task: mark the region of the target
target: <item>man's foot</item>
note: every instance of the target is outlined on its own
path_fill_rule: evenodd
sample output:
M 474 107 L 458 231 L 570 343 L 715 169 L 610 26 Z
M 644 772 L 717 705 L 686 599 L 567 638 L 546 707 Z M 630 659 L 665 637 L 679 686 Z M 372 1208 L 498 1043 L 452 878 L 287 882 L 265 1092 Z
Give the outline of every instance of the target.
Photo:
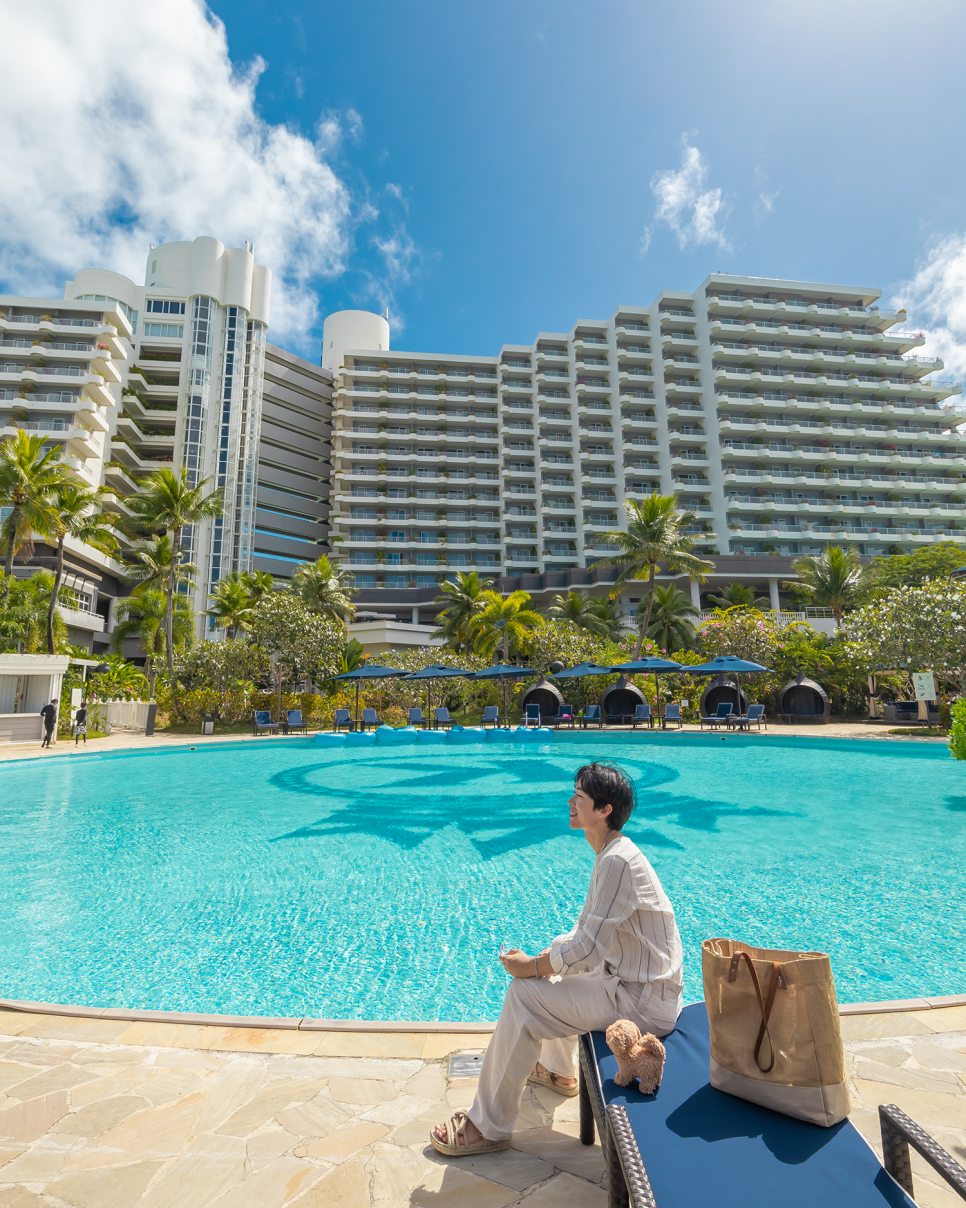
M 448 1123 L 434 1128 L 430 1134 L 430 1141 L 437 1151 L 449 1157 L 457 1157 L 483 1153 L 499 1152 L 508 1149 L 511 1145 L 511 1138 L 498 1141 L 491 1141 L 485 1138 L 469 1119 L 466 1112 L 456 1111 Z
M 571 1098 L 576 1093 L 578 1086 L 578 1080 L 547 1071 L 538 1061 L 528 1081 L 547 1086 Z
M 466 1144 L 473 1145 L 485 1139 L 473 1122 L 467 1118 L 465 1130 L 458 1138 L 458 1144 L 462 1147 Z M 433 1128 L 433 1134 L 443 1143 L 447 1143 L 447 1125 L 444 1123 Z

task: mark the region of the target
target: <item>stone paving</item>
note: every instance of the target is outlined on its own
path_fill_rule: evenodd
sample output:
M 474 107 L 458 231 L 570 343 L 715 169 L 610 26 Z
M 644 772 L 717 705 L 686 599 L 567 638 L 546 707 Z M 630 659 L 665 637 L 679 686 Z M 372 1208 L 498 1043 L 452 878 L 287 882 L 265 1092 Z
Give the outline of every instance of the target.
M 84 755 L 127 750 L 168 749 L 179 747 L 255 741 L 266 743 L 278 740 L 279 736 L 264 735 L 254 740 L 250 734 L 208 736 L 159 733 L 149 738 L 135 732 L 117 732 L 108 737 L 90 740 L 88 744 L 76 746 L 71 739 L 60 739 L 52 748 L 42 749 L 40 743 L 0 743 L 0 762 L 13 759 L 48 758 L 67 755 L 81 759 Z M 888 734 L 889 726 L 883 723 L 863 721 L 836 721 L 823 726 L 770 723 L 766 731 L 748 730 L 752 737 L 778 737 L 874 739 L 907 744 L 945 744 L 944 738 L 917 738 Z M 609 726 L 602 731 L 592 727 L 585 731 L 576 731 L 586 737 L 609 733 L 633 734 L 642 742 L 662 732 L 619 726 Z M 686 725 L 682 732 L 699 733 L 700 727 L 696 725 Z M 561 729 L 560 735 L 565 736 L 574 732 Z M 718 731 L 719 736 L 730 732 Z M 673 729 L 669 733 L 679 733 Z
M 484 1049 L 488 1034 L 306 1032 L 72 1018 L 0 1011 L 0 1208 L 305 1208 L 582 1208 L 605 1208 L 601 1149 L 582 1147 L 577 1138 L 577 1102 L 541 1088 L 528 1087 L 511 1151 L 459 1161 L 438 1157 L 426 1140 L 430 1125 L 471 1102 L 476 1080 L 447 1078 L 449 1053 Z M 966 1163 L 966 1006 L 915 1012 L 844 1017 L 841 1023 L 851 1066 L 854 1124 L 877 1146 L 877 1103 L 895 1102 Z M 925 1208 L 960 1204 L 915 1157 L 918 1202 Z

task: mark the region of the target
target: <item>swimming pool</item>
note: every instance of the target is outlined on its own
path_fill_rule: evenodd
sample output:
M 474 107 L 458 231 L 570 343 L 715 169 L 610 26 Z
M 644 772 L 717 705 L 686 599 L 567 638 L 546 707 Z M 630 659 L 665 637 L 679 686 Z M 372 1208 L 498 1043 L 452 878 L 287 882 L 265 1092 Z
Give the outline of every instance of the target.
M 966 992 L 964 901 L 966 841 L 966 769 L 941 748 L 834 740 L 577 734 L 543 745 L 325 750 L 302 738 L 151 753 L 58 758 L 0 765 L 0 835 L 5 866 L 0 890 L 0 995 L 19 999 L 200 1012 L 336 1018 L 478 1020 L 496 1017 L 508 980 L 495 955 L 502 941 L 537 950 L 570 926 L 582 904 L 594 853 L 566 823 L 573 770 L 594 757 L 617 760 L 636 778 L 641 805 L 626 829 L 653 862 L 677 911 L 686 953 L 686 998 L 701 998 L 699 942 L 708 935 L 731 935 L 753 943 L 828 950 L 842 1002 Z

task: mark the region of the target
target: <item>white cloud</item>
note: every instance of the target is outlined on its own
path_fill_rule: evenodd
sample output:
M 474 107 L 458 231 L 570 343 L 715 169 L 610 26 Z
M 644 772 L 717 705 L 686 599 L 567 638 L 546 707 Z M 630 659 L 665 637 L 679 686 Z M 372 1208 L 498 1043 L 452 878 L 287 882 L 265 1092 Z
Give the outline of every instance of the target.
M 889 304 L 898 308 L 904 308 L 910 313 L 905 329 L 921 330 L 926 337 L 925 345 L 915 350 L 917 355 L 942 357 L 949 375 L 966 376 L 966 235 L 947 236 L 930 251 L 912 279 L 900 284 Z
M 372 244 L 384 258 L 390 282 L 404 284 L 410 281 L 413 262 L 418 258 L 417 247 L 403 225 L 394 229 L 392 236 L 388 238 L 373 237 Z
M 770 193 L 760 193 L 758 200 L 753 206 L 753 210 L 757 221 L 760 221 L 765 217 L 772 212 L 776 200 L 779 193 L 778 189 L 774 192 Z
M 352 221 L 359 220 L 347 189 L 326 160 L 342 138 L 359 139 L 363 123 L 356 112 L 322 115 L 314 141 L 285 126 L 266 123 L 255 109 L 255 88 L 265 64 L 259 59 L 241 72 L 230 61 L 223 25 L 197 0 L 167 0 L 162 4 L 129 4 L 106 26 L 84 6 L 64 0 L 50 0 L 42 5 L 5 5 L 5 42 L 24 51 L 6 56 L 4 117 L 0 132 L 0 275 L 14 292 L 62 294 L 64 280 L 82 267 L 108 267 L 141 281 L 149 244 L 210 234 L 235 247 L 248 238 L 256 244 L 256 259 L 273 269 L 272 335 L 299 335 L 315 324 L 318 303 L 311 283 L 343 272 Z
M 685 143 L 680 169 L 660 171 L 651 176 L 650 186 L 658 204 L 654 215 L 655 221 L 665 221 L 675 233 L 682 251 L 691 245 L 716 244 L 724 250 L 731 250 L 728 240 L 717 224 L 726 217 L 721 188 L 705 189 L 708 173 L 708 167 L 699 150 Z M 649 231 L 646 236 L 648 244 L 651 236 Z M 642 255 L 646 250 L 646 246 L 642 246 Z

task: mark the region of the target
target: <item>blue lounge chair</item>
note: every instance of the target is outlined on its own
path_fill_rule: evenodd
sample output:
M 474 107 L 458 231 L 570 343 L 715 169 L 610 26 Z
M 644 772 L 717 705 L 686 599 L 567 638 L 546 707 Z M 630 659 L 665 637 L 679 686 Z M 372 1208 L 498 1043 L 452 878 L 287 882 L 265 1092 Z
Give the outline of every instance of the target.
M 622 720 L 630 720 L 636 731 L 637 724 L 646 722 L 650 728 L 653 728 L 653 720 L 649 703 L 638 704 L 634 714 Z
M 618 1065 L 600 1031 L 580 1037 L 580 1141 L 592 1145 L 596 1126 L 606 1161 L 609 1208 L 699 1208 L 766 1208 L 778 1200 L 785 1205 L 861 1208 L 914 1208 L 907 1141 L 966 1199 L 966 1171 L 891 1104 L 879 1108 L 887 1167 L 883 1170 L 870 1146 L 848 1120 L 826 1129 L 788 1117 L 712 1088 L 709 1081 L 710 1050 L 707 1014 L 703 1002 L 685 1008 L 674 1031 L 663 1040 L 667 1053 L 662 1084 L 654 1095 L 642 1095 L 634 1084 L 622 1089 L 613 1081 Z
M 574 729 L 574 711 L 571 705 L 564 703 L 559 706 L 556 716 L 547 720 L 556 728 L 564 724 L 569 723 L 571 729 Z
M 278 734 L 279 724 L 271 722 L 271 716 L 269 710 L 257 710 L 253 712 L 253 735 L 256 736 L 265 732 Z
M 338 732 L 344 726 L 349 731 L 354 730 L 355 726 L 351 716 L 350 710 L 342 708 L 335 710 L 333 725 L 334 730 Z
M 767 724 L 764 720 L 764 716 L 765 706 L 761 704 L 750 704 L 746 714 L 742 716 L 733 716 L 728 720 L 731 726 L 738 729 L 749 728 L 753 725 L 757 725 L 760 731 L 763 724 L 767 729 Z
M 676 722 L 679 729 L 683 727 L 683 721 L 681 713 L 681 706 L 678 704 L 669 704 L 665 706 L 663 728 L 666 728 L 669 722 Z
M 365 707 L 362 711 L 362 715 L 360 727 L 362 731 L 366 730 L 367 726 L 377 727 L 380 723 L 375 709 Z
M 539 704 L 535 703 L 528 703 L 525 707 L 525 711 L 524 715 L 521 719 L 521 724 L 527 727 L 533 726 L 540 727 L 541 723 L 541 712 Z
M 308 728 L 307 723 L 303 721 L 301 710 L 287 710 L 286 715 L 286 719 L 283 725 L 283 733 L 287 734 L 300 731 L 306 733 Z
M 733 705 L 729 702 L 723 702 L 718 705 L 716 714 L 711 717 L 700 717 L 700 728 L 703 729 L 706 723 L 713 729 L 721 725 L 727 725 L 730 717 L 733 712 Z
M 582 717 L 583 728 L 586 729 L 589 723 L 596 722 L 599 728 L 602 728 L 603 722 L 599 705 L 592 705 L 585 708 Z
M 450 716 L 447 707 L 436 707 L 434 710 L 434 729 L 438 726 L 447 727 L 451 727 L 455 724 L 454 720 Z
M 425 728 L 425 722 L 422 709 L 419 707 L 410 707 L 408 710 L 408 719 L 409 725 L 414 726 L 419 725 Z
M 481 723 L 485 729 L 487 724 L 491 724 L 495 726 L 499 725 L 499 705 L 489 705 L 485 706 Z

